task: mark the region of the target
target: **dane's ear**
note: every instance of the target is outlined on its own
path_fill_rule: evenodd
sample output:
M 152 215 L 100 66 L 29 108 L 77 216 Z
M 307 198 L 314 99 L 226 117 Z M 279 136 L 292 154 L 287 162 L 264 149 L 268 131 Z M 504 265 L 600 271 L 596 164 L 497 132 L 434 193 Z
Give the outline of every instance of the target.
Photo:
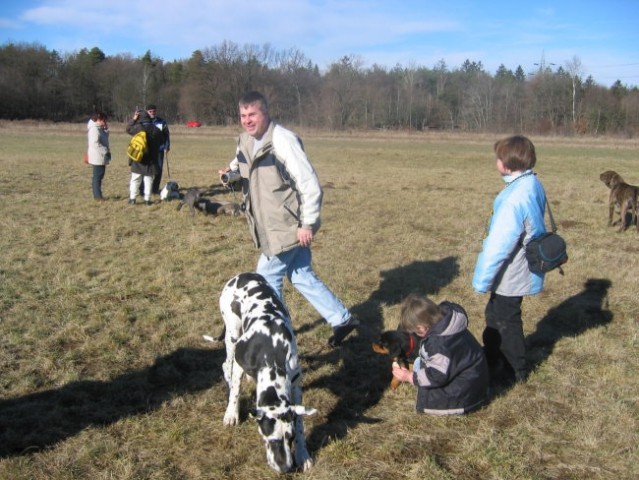
M 318 412 L 317 411 L 316 409 L 310 407 L 306 407 L 299 405 L 292 405 L 291 408 L 297 415 L 302 415 L 309 416 L 313 415 Z

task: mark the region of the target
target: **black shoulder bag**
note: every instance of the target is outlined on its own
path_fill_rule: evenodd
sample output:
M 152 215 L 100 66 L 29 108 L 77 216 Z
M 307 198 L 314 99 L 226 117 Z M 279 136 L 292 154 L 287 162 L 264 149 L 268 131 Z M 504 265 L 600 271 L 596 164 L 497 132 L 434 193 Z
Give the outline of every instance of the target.
M 568 261 L 567 248 L 565 240 L 556 233 L 557 229 L 551 210 L 549 202 L 547 198 L 546 204 L 551 225 L 551 231 L 531 240 L 526 246 L 526 256 L 531 272 L 536 273 L 545 273 L 558 268 L 560 274 L 564 274 L 563 270 L 560 266 Z

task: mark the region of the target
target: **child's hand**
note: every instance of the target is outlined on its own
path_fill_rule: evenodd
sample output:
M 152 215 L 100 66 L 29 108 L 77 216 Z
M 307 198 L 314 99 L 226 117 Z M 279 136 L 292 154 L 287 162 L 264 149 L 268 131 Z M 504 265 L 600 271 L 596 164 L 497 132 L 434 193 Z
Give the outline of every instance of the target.
M 405 368 L 400 367 L 398 363 L 394 361 L 392 368 L 392 375 L 398 380 L 403 382 L 407 382 L 413 384 L 413 376 L 412 372 Z

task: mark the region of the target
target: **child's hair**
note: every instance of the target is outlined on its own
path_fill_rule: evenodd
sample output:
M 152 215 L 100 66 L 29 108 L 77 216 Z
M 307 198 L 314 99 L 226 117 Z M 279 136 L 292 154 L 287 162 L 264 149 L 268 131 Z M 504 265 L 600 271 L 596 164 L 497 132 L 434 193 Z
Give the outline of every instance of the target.
M 505 167 L 512 171 L 521 171 L 534 168 L 536 160 L 535 148 L 533 144 L 527 137 L 520 135 L 516 135 L 497 141 L 494 146 L 494 151 L 497 158 L 501 160 Z
M 410 294 L 404 301 L 402 305 L 399 323 L 399 329 L 414 333 L 420 324 L 429 328 L 436 324 L 443 316 L 443 315 L 438 305 L 426 297 L 415 294 Z

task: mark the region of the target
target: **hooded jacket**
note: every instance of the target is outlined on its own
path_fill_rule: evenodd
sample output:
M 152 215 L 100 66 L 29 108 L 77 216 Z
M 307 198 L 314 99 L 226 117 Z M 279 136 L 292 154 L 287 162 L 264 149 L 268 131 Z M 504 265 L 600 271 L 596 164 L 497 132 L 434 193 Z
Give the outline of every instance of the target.
M 440 415 L 461 414 L 475 409 L 485 404 L 488 398 L 489 375 L 487 363 L 482 347 L 467 328 L 468 324 L 467 314 L 460 305 L 449 302 L 442 302 L 439 306 L 445 316 L 430 329 L 419 346 L 419 361 L 414 365 L 413 382 L 418 388 L 416 407 L 417 412 Z
M 163 133 L 156 128 L 148 114 L 144 111 L 137 120 L 131 121 L 127 126 L 126 131 L 132 136 L 143 130 L 147 133 L 147 150 L 140 162 L 129 161 L 131 168 L 131 172 L 147 176 L 153 176 L 157 175 L 159 171 L 158 158 L 160 146 L 163 141 Z
M 109 150 L 109 132 L 103 128 L 96 122 L 90 119 L 87 124 L 87 134 L 88 140 L 87 151 L 89 164 L 100 166 L 109 164 L 110 158 L 105 157 Z
M 274 256 L 299 246 L 296 230 L 301 227 L 313 229 L 314 234 L 320 227 L 320 212 L 323 194 L 317 175 L 304 150 L 302 142 L 294 133 L 271 121 L 261 140 L 259 147 L 255 152 L 256 140 L 246 133 L 241 134 L 238 140 L 236 158 L 242 179 L 243 200 L 245 204 L 247 221 L 255 244 L 266 256 Z

